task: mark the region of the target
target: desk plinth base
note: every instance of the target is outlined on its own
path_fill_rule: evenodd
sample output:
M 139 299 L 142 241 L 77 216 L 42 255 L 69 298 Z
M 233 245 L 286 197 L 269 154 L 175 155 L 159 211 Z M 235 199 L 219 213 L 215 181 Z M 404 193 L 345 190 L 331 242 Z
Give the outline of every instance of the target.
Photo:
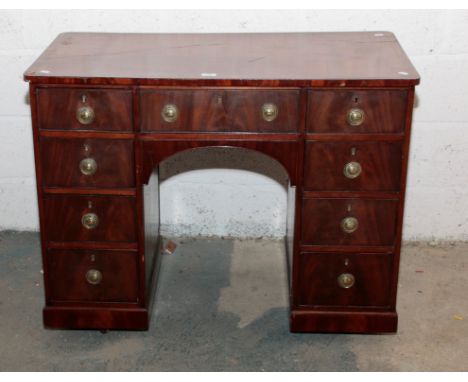
M 149 315 L 147 310 L 143 308 L 90 308 L 68 307 L 45 307 L 43 311 L 43 321 L 45 327 L 53 329 L 91 329 L 106 330 L 110 329 L 123 330 L 149 330 Z M 290 326 L 291 332 L 342 333 L 393 333 L 397 332 L 398 318 L 397 312 L 345 312 L 301 311 L 291 311 Z
M 43 309 L 43 321 L 45 327 L 53 329 L 94 329 L 105 330 L 112 329 L 135 330 L 148 330 L 149 324 L 149 314 L 147 309 L 138 307 L 134 308 L 100 308 L 60 307 L 50 306 Z
M 398 316 L 396 312 L 342 312 L 338 311 L 334 312 L 326 311 L 306 311 L 292 310 L 290 320 L 290 328 L 291 332 L 343 333 L 396 333 L 398 324 Z

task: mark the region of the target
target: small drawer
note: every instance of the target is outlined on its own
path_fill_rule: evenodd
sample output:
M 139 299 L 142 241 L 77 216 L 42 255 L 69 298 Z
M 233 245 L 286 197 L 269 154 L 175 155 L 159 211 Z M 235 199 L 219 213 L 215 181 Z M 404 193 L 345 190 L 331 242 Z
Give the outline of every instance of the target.
M 323 253 L 300 253 L 299 282 L 297 300 L 300 306 L 342 306 L 377 307 L 388 307 L 390 303 L 390 298 L 393 263 L 393 258 L 391 254 L 345 254 Z
M 132 140 L 84 139 L 48 138 L 41 137 L 40 147 L 43 179 L 44 187 L 134 187 L 135 183 L 134 170 L 134 152 Z
M 400 187 L 400 182 L 402 162 L 402 147 L 400 142 L 309 142 L 306 146 L 304 185 L 307 190 L 322 191 L 352 191 L 356 190 L 369 191 L 398 191 Z
M 37 101 L 38 123 L 40 129 L 63 130 L 117 131 L 132 131 L 132 94 L 130 90 L 102 89 L 53 88 L 39 88 L 37 91 Z
M 311 133 L 400 133 L 404 131 L 407 100 L 407 92 L 403 90 L 309 90 L 308 104 L 307 131 Z
M 372 246 L 390 246 L 394 244 L 398 203 L 397 199 L 331 199 L 312 198 L 303 200 L 302 217 L 302 238 L 303 244 L 318 245 L 349 245 Z
M 210 89 L 208 90 L 145 90 L 140 92 L 140 106 L 141 130 L 148 132 L 189 132 L 193 131 L 216 132 L 281 132 L 285 133 L 297 131 L 298 119 L 299 90 L 244 90 Z
M 135 201 L 134 197 L 116 196 L 105 196 L 45 195 L 43 206 L 46 212 L 44 218 L 47 240 L 57 242 L 90 241 L 136 242 L 136 212 Z
M 95 251 L 87 250 L 48 250 L 48 278 L 51 301 L 130 302 L 138 302 L 137 252 L 102 250 Z

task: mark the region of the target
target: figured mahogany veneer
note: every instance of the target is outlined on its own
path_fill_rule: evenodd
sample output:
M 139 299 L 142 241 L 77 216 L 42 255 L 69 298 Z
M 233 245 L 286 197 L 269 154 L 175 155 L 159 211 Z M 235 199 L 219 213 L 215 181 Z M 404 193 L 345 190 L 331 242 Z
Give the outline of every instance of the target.
M 353 90 L 315 90 L 309 91 L 308 104 L 308 117 L 307 128 L 308 132 L 323 133 L 399 133 L 403 132 L 405 126 L 405 122 L 407 99 L 407 92 L 404 90 L 364 90 L 357 89 Z M 348 111 L 354 108 L 358 108 L 364 111 L 364 121 L 358 126 L 352 126 L 347 121 L 347 117 Z
M 47 233 L 49 241 L 56 242 L 69 242 L 86 241 L 101 242 L 105 241 L 112 242 L 135 242 L 137 238 L 136 220 L 136 207 L 135 198 L 131 197 L 111 196 L 101 196 L 89 195 L 85 196 L 69 195 L 46 195 L 43 200 L 44 208 L 47 212 L 44 222 L 44 227 Z M 82 223 L 82 216 L 89 213 L 92 213 L 97 215 L 99 221 L 97 227 L 92 229 L 85 228 Z
M 189 89 L 171 90 L 166 89 L 158 91 L 152 90 L 144 90 L 140 92 L 140 98 L 141 130 L 151 132 L 187 132 L 194 131 L 217 132 L 297 132 L 299 117 L 298 111 L 299 103 L 299 90 L 285 90 L 281 89 L 269 90 L 234 90 L 222 88 L 220 89 L 198 90 Z M 262 105 L 270 103 L 275 104 L 279 111 L 277 117 L 271 121 L 266 121 L 262 116 Z M 166 122 L 161 115 L 164 107 L 168 104 L 176 105 L 178 110 L 178 118 L 173 122 Z
M 203 137 L 202 139 L 190 140 L 172 140 L 168 139 L 160 140 L 149 140 L 145 139 L 140 142 L 140 149 L 143 154 L 143 160 L 141 174 L 141 178 L 144 183 L 147 183 L 154 167 L 164 160 L 178 152 L 206 147 L 226 147 L 241 148 L 258 151 L 273 158 L 281 165 L 282 165 L 288 174 L 292 185 L 296 185 L 298 176 L 296 172 L 299 153 L 301 152 L 302 147 L 300 142 L 294 140 L 286 141 L 265 141 L 261 140 L 257 137 L 251 137 L 247 139 L 236 140 L 228 139 L 219 139 L 223 137 Z
M 48 255 L 51 291 L 50 300 L 55 303 L 62 301 L 115 302 L 138 302 L 138 263 L 137 252 L 121 251 L 83 250 L 50 250 Z M 86 279 L 86 275 L 89 270 L 99 271 L 102 275 L 102 281 L 97 285 L 90 284 Z
M 44 185 L 48 187 L 100 187 L 105 188 L 112 187 L 129 188 L 135 186 L 133 140 L 117 140 L 84 138 L 85 139 L 55 138 L 41 137 L 41 159 Z M 94 160 L 97 165 L 97 170 L 92 174 L 84 174 L 80 169 L 80 162 L 88 158 Z
M 331 332 L 376 333 L 397 331 L 396 299 L 414 88 L 420 78 L 391 32 L 354 32 L 350 33 L 179 34 L 63 33 L 55 40 L 23 76 L 29 81 L 37 181 L 46 305 L 42 314 L 46 328 L 147 330 L 161 263 L 162 241 L 160 233 L 159 166 L 166 159 L 182 151 L 216 147 L 231 147 L 263 153 L 283 167 L 289 178 L 286 246 L 290 286 L 290 329 L 296 332 Z
M 39 129 L 64 130 L 116 131 L 130 131 L 133 129 L 132 124 L 132 94 L 130 90 L 126 89 L 92 89 L 70 88 L 37 88 L 38 118 Z M 84 125 L 79 122 L 76 116 L 77 110 L 80 106 L 89 106 L 94 110 L 95 116 L 94 120 L 90 124 Z
M 303 244 L 326 245 L 392 246 L 394 244 L 397 220 L 398 199 L 379 200 L 373 199 L 317 199 L 303 199 L 302 212 L 302 240 Z M 358 220 L 358 228 L 352 233 L 344 232 L 341 226 L 341 221 L 348 217 L 352 217 Z
M 398 191 L 400 187 L 402 158 L 402 142 L 380 142 L 370 141 L 364 142 L 308 141 L 306 144 L 304 184 L 304 189 L 318 191 L 349 191 L 353 190 L 368 191 Z M 355 179 L 345 176 L 345 165 L 354 162 L 361 166 L 361 172 Z
M 299 306 L 317 306 L 364 307 L 371 307 L 383 309 L 390 307 L 390 291 L 393 262 L 391 254 L 359 253 L 350 254 L 334 253 L 300 253 Z M 348 273 L 354 276 L 354 285 L 349 288 L 344 288 L 338 283 L 339 276 Z

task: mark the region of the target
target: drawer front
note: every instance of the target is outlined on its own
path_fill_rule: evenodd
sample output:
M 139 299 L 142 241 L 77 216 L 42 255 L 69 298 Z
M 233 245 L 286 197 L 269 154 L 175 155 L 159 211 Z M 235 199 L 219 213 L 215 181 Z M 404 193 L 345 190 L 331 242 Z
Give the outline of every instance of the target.
M 44 208 L 46 212 L 44 218 L 47 237 L 49 241 L 60 242 L 89 241 L 132 242 L 136 241 L 136 214 L 135 201 L 134 197 L 114 196 L 105 196 L 45 195 L 44 200 Z
M 312 306 L 363 306 L 388 307 L 390 303 L 390 297 L 393 262 L 392 254 L 345 254 L 323 253 L 300 253 L 299 289 L 298 300 L 299 305 Z
M 130 90 L 58 88 L 39 88 L 37 92 L 38 122 L 40 129 L 64 130 L 116 131 L 132 131 L 132 94 Z
M 403 90 L 314 90 L 309 92 L 308 105 L 307 130 L 312 133 L 400 133 L 404 130 L 407 99 L 407 92 Z
M 50 187 L 134 187 L 135 183 L 134 170 L 134 152 L 132 140 L 81 139 L 51 138 L 41 138 L 40 147 L 43 178 L 44 185 Z
M 390 199 L 379 200 L 369 199 L 314 199 L 303 199 L 302 220 L 302 238 L 303 244 L 320 245 L 334 245 L 389 246 L 394 245 L 398 200 Z
M 182 132 L 198 131 L 215 132 L 227 131 L 232 132 L 297 132 L 298 114 L 299 90 L 244 90 L 212 89 L 210 90 L 154 90 L 140 91 L 140 106 L 141 130 L 147 132 L 156 131 L 169 132 L 173 131 Z
M 49 250 L 48 255 L 48 277 L 52 301 L 58 301 L 137 302 L 138 294 L 137 252 L 124 251 L 105 251 Z
M 304 185 L 306 189 L 317 191 L 345 191 L 349 190 L 386 191 L 398 191 L 400 187 L 400 182 L 402 162 L 402 147 L 400 142 L 308 142 L 306 146 Z

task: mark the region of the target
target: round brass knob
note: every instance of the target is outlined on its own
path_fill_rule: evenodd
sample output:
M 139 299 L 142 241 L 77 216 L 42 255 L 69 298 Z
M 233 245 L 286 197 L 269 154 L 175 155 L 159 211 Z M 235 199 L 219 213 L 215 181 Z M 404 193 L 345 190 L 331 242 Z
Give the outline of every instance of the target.
M 76 117 L 78 121 L 82 124 L 87 125 L 92 123 L 95 117 L 94 111 L 91 107 L 87 106 L 83 106 L 79 107 L 76 113 Z
M 348 273 L 344 273 L 340 275 L 339 275 L 337 279 L 339 286 L 345 289 L 349 289 L 350 288 L 354 285 L 355 281 L 355 277 L 352 274 Z
M 361 174 L 362 170 L 360 163 L 352 161 L 354 162 L 352 162 L 347 163 L 344 167 L 343 172 L 346 178 L 353 179 L 357 177 Z
M 91 269 L 87 271 L 85 276 L 88 283 L 94 285 L 95 285 L 99 284 L 102 280 L 102 274 L 99 270 L 93 269 Z
M 83 215 L 81 220 L 83 227 L 85 227 L 87 229 L 93 229 L 97 227 L 99 223 L 99 221 L 98 216 L 94 213 L 87 213 Z
M 362 124 L 364 120 L 365 116 L 365 114 L 363 110 L 358 108 L 354 108 L 350 109 L 347 115 L 347 122 L 352 126 L 357 126 Z
M 166 104 L 163 108 L 161 114 L 161 115 L 164 120 L 165 121 L 169 123 L 174 122 L 178 117 L 178 110 L 176 106 L 172 104 Z
M 353 217 L 345 217 L 341 222 L 341 227 L 343 231 L 347 233 L 351 233 L 357 230 L 359 225 L 359 223 L 357 219 Z
M 276 105 L 271 103 L 265 103 L 262 107 L 262 115 L 264 120 L 268 122 L 270 122 L 277 118 L 278 114 L 278 109 Z
M 92 158 L 85 158 L 80 161 L 79 168 L 82 174 L 88 176 L 95 174 L 97 170 L 97 162 Z

